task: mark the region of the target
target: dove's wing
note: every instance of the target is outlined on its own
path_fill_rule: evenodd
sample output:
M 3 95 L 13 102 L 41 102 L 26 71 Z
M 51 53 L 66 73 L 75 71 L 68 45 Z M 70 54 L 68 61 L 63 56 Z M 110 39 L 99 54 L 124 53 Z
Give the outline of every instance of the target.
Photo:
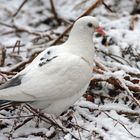
M 13 94 L 14 96 L 13 92 L 14 92 L 18 95 L 21 95 L 19 94 L 21 91 L 20 87 L 23 83 L 22 81 L 25 75 L 29 73 L 27 72 L 31 72 L 34 68 L 41 63 L 42 63 L 42 58 L 48 59 L 52 59 L 50 58 L 53 57 L 55 51 L 53 51 L 58 49 L 58 47 L 56 46 L 52 47 L 51 47 L 45 50 L 36 57 L 30 65 L 28 65 L 25 69 L 20 72 L 10 80 L 4 84 L 0 86 L 0 104 L 1 103 L 5 101 L 1 101 L 2 98 L 6 100 L 10 100 L 10 97 L 6 99 L 5 98 L 6 94 L 10 93 L 11 95 Z M 29 100 L 31 100 L 33 99 L 30 99 L 28 96 Z M 22 98 L 22 96 L 19 97 Z
M 63 98 L 71 96 L 77 92 L 79 92 L 85 85 L 89 83 L 91 76 L 92 70 L 86 60 L 78 56 L 67 53 L 60 53 L 57 55 L 54 54 L 43 58 L 40 57 L 40 61 L 33 62 L 28 68 L 24 70 L 15 77 L 0 89 L 0 100 L 24 101 L 28 101 L 47 100 L 52 100 L 60 98 Z

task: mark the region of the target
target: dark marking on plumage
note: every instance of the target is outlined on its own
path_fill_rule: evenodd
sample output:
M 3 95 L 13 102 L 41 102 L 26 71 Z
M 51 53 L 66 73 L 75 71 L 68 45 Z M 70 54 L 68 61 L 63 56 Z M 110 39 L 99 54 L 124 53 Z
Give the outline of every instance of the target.
M 40 67 L 44 65 L 45 63 L 46 65 L 46 62 L 43 62 L 39 63 L 39 65 Z
M 46 62 L 48 62 L 58 57 L 59 56 L 54 56 L 54 57 L 46 60 Z
M 39 63 L 40 68 L 43 64 L 41 63 Z
M 43 56 L 42 58 L 40 58 L 41 61 L 45 59 Z
M 50 49 L 48 52 L 47 50 L 47 54 L 50 55 L 51 53 Z M 45 57 L 43 57 L 39 59 L 41 60 L 41 61 L 45 59 Z
M 8 88 L 17 86 L 21 84 L 21 82 L 23 75 L 22 76 L 20 75 L 16 77 L 11 79 L 11 80 L 0 86 L 0 90 Z
M 41 67 L 48 62 L 49 62 L 54 59 L 58 57 L 59 56 L 55 56 L 53 57 L 49 59 L 49 58 L 45 60 L 47 61 L 40 62 L 39 65 Z M 44 59 L 43 58 L 43 60 L 44 60 Z

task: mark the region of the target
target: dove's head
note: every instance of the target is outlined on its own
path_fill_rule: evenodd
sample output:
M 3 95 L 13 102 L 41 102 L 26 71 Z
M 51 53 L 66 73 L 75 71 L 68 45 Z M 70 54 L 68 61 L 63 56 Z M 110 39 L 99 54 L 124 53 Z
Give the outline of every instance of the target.
M 86 17 L 79 18 L 74 24 L 70 33 L 68 40 L 66 42 L 68 50 L 77 55 L 82 56 L 92 67 L 93 59 L 94 55 L 92 54 L 96 54 L 95 53 L 93 38 L 93 34 L 94 32 L 98 32 L 100 34 L 104 36 L 105 34 L 104 29 L 99 26 L 99 22 L 98 21 L 95 17 L 89 16 L 84 16 Z
M 85 34 L 89 35 L 87 34 L 91 35 L 95 32 L 97 32 L 103 36 L 105 36 L 105 33 L 102 27 L 99 26 L 99 22 L 95 17 L 89 16 L 84 16 L 86 17 L 79 18 L 74 24 L 72 31 L 74 34 L 78 34 L 80 35 Z

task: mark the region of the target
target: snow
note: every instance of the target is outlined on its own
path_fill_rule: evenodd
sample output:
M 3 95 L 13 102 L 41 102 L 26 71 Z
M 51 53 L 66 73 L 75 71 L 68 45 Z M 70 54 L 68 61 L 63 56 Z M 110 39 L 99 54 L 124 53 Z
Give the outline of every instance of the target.
M 18 119 L 15 118 L 11 119 L 3 119 L 6 117 L 15 117 L 19 115 L 24 116 L 33 115 L 27 109 L 23 109 L 20 114 L 19 108 L 15 108 L 11 107 L 6 110 L 0 110 L 0 140 L 7 140 L 11 130 L 12 133 L 11 140 L 44 140 L 55 132 L 57 134 L 51 139 L 70 140 L 75 140 L 74 136 L 81 140 L 102 140 L 100 139 L 109 140 L 135 140 L 140 139 L 140 120 L 139 116 L 140 112 L 140 108 L 132 101 L 131 97 L 128 96 L 124 90 L 116 88 L 114 86 L 104 81 L 99 83 L 89 91 L 93 98 L 91 102 L 86 97 L 81 97 L 66 113 L 56 120 L 56 122 L 63 126 L 67 132 L 63 132 L 55 126 L 49 129 L 44 121 L 39 121 L 39 127 L 36 127 L 37 123 L 37 117 L 35 117 L 30 121 L 17 130 L 13 131 L 14 125 L 20 125 L 27 117 L 22 117 Z M 1 71 L 9 71 L 14 68 L 20 63 L 29 59 L 32 55 L 42 51 L 50 45 L 54 39 L 56 39 L 65 29 L 68 24 L 67 21 L 74 21 L 81 13 L 95 2 L 95 0 L 91 0 L 87 1 L 83 0 L 73 0 L 69 1 L 63 0 L 54 0 L 54 1 L 58 15 L 64 22 L 60 25 L 52 18 L 53 14 L 52 14 L 49 0 L 40 0 L 28 1 L 22 8 L 16 17 L 12 18 L 12 15 L 15 13 L 22 1 L 16 0 L 0 0 L 0 43 L 4 45 L 6 49 L 6 56 L 4 66 L 0 67 Z M 97 52 L 95 60 L 99 62 L 105 66 L 105 71 L 101 74 L 94 72 L 93 74 L 93 78 L 100 78 L 105 80 L 111 77 L 119 78 L 125 85 L 136 86 L 140 86 L 140 40 L 139 42 L 140 34 L 140 15 L 138 14 L 133 15 L 134 9 L 137 9 L 140 5 L 140 3 L 133 0 L 105 0 L 106 4 L 110 6 L 114 13 L 110 12 L 102 5 L 94 10 L 91 14 L 99 19 L 107 34 L 107 43 L 103 45 L 103 38 L 95 34 L 93 40 L 96 45 L 96 50 Z M 18 55 L 17 52 L 18 48 L 16 47 L 13 53 L 13 47 L 18 39 L 21 41 L 22 47 L 20 47 L 20 52 Z M 1 22 L 13 26 L 15 26 L 20 29 L 27 29 L 23 32 L 15 32 L 15 28 L 8 27 L 1 24 Z M 133 17 L 137 19 L 134 23 L 134 29 L 130 29 Z M 139 92 L 132 92 L 139 100 Z M 4 74 L 7 78 L 11 78 L 13 76 Z M 1 84 L 5 80 L 0 76 Z M 50 40 L 44 35 L 48 35 L 52 38 Z M 124 77 L 129 77 L 130 80 L 124 80 Z M 132 80 L 136 80 L 136 82 L 132 84 Z M 37 32 L 39 35 L 32 34 Z M 67 37 L 65 35 L 64 41 Z M 38 41 L 34 42 L 36 38 Z

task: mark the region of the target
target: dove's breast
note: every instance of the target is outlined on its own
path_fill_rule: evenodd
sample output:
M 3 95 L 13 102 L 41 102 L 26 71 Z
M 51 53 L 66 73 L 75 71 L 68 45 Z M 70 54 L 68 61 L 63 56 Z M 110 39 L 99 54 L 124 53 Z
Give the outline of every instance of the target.
M 48 72 L 46 66 L 46 71 L 43 72 L 46 73 L 46 83 L 45 80 L 45 75 L 43 79 L 43 80 L 45 85 L 41 87 L 39 88 L 42 89 L 44 88 L 43 92 L 40 92 L 39 95 L 40 101 L 34 102 L 35 107 L 43 109 L 45 112 L 54 114 L 58 115 L 62 113 L 64 111 L 70 106 L 74 104 L 85 92 L 88 87 L 89 84 L 92 76 L 92 69 L 88 62 L 86 61 L 82 58 L 78 56 L 73 56 L 63 55 L 62 57 L 60 56 L 53 60 L 51 65 L 51 62 L 49 67 L 48 65 Z M 56 64 L 58 66 L 56 66 L 52 64 Z M 43 82 L 39 82 L 42 83 L 44 83 Z

